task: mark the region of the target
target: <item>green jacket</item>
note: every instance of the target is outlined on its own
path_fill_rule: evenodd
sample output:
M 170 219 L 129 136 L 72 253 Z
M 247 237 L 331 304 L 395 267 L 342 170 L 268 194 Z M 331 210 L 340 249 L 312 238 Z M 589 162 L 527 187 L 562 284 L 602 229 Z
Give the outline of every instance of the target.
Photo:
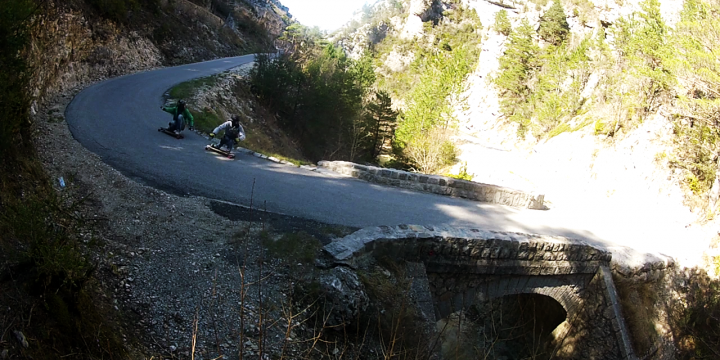
M 187 107 L 186 107 L 182 114 L 187 123 L 190 127 L 194 127 L 194 119 Z M 172 107 L 167 106 L 169 107 L 163 107 L 162 110 L 169 113 L 173 115 L 173 119 L 174 118 L 178 115 L 176 106 Z

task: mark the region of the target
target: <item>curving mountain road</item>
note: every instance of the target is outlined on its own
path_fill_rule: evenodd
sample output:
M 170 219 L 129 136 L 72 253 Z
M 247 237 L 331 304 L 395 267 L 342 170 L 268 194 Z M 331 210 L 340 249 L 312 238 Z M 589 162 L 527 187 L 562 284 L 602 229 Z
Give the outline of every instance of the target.
M 254 56 L 248 55 L 149 71 L 103 81 L 87 88 L 76 96 L 66 110 L 66 119 L 75 138 L 87 148 L 100 156 L 107 163 L 133 179 L 177 194 L 202 196 L 249 206 L 253 181 L 255 181 L 254 203 L 266 204 L 268 211 L 330 223 L 361 227 L 382 225 L 413 224 L 467 226 L 498 230 L 560 235 L 582 239 L 626 257 L 639 256 L 608 241 L 608 236 L 602 237 L 584 229 L 594 227 L 575 211 L 570 212 L 523 210 L 382 186 L 350 178 L 343 178 L 267 161 L 240 153 L 235 160 L 228 160 L 203 150 L 208 141 L 193 132 L 185 131 L 185 139 L 179 140 L 158 132 L 157 128 L 167 124 L 171 116 L 160 109 L 163 93 L 174 85 L 194 78 L 212 75 L 252 61 Z

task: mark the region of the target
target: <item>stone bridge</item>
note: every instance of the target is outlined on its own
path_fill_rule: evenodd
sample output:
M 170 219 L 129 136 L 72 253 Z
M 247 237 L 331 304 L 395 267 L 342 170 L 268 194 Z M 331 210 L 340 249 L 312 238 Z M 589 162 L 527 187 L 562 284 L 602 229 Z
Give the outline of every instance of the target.
M 516 294 L 533 294 L 549 297 L 562 306 L 564 319 L 553 331 L 554 358 L 592 359 L 635 359 L 621 312 L 609 268 L 612 254 L 592 247 L 582 241 L 555 236 L 547 236 L 469 229 L 407 225 L 393 227 L 380 227 L 364 229 L 326 245 L 324 249 L 333 257 L 336 264 L 357 268 L 382 256 L 407 263 L 414 279 L 411 291 L 418 308 L 423 309 L 429 321 L 436 322 L 462 310 L 467 310 L 477 303 Z

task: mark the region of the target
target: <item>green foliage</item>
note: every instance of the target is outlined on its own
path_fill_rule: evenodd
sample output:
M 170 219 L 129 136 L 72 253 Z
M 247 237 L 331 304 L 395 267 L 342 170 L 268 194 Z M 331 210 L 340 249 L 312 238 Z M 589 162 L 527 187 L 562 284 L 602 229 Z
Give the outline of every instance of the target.
M 363 158 L 374 163 L 377 157 L 381 154 L 388 143 L 392 140 L 398 115 L 398 112 L 392 109 L 392 101 L 388 93 L 384 91 L 377 91 L 373 99 L 366 105 L 365 113 L 359 126 L 357 140 L 357 150 L 353 151 L 352 159 L 358 157 Z
M 390 36 L 375 47 L 376 66 L 381 67 L 378 87 L 386 91 L 396 100 L 404 103 L 403 113 L 399 117 L 393 145 L 394 158 L 392 164 L 400 168 L 433 169 L 438 170 L 448 162 L 454 160 L 456 150 L 450 141 L 442 141 L 433 145 L 443 145 L 443 152 L 440 147 L 424 148 L 429 142 L 427 138 L 434 135 L 434 129 L 440 128 L 444 139 L 450 129 L 454 128 L 456 120 L 452 115 L 453 103 L 462 89 L 462 84 L 467 75 L 476 66 L 480 50 L 479 46 L 481 39 L 477 32 L 483 27 L 476 11 L 456 3 L 453 9 L 445 11 L 442 19 L 434 23 L 430 21 L 424 23 L 424 35 L 419 39 L 402 39 L 396 36 Z M 382 69 L 385 65 L 383 62 L 390 53 L 408 55 L 414 58 L 408 69 L 398 72 Z M 431 163 L 419 164 L 412 159 L 433 159 Z M 445 153 L 445 160 L 439 161 L 436 156 L 441 153 Z
M 474 175 L 467 172 L 467 162 L 464 162 L 462 165 L 458 174 L 455 174 L 447 173 L 443 175 L 445 176 L 461 180 L 472 181 Z
M 625 64 L 636 82 L 626 77 L 624 81 L 632 86 L 632 90 L 625 93 L 631 98 L 636 100 L 631 103 L 634 109 L 631 113 L 641 119 L 659 106 L 659 101 L 663 95 L 667 95 L 670 88 L 674 83 L 674 78 L 670 71 L 669 67 L 674 55 L 672 47 L 669 41 L 669 29 L 663 20 L 660 11 L 660 5 L 658 0 L 646 0 L 641 3 L 642 11 L 629 18 L 619 21 L 615 33 L 616 38 L 615 45 L 620 51 Z
M 534 135 L 539 136 L 546 134 L 550 137 L 572 129 L 566 122 L 579 114 L 584 101 L 580 96 L 590 72 L 587 53 L 591 42 L 586 39 L 574 48 L 569 48 L 565 43 L 558 47 L 547 46 L 542 57 L 543 65 L 536 77 L 532 95 L 527 105 L 533 112 L 533 119 L 532 130 Z
M 305 155 L 314 160 L 325 158 L 349 158 L 352 151 L 353 128 L 362 113 L 362 102 L 375 78 L 368 58 L 357 61 L 348 58 L 342 50 L 330 44 L 319 46 L 324 43 L 310 30 L 299 28 L 287 33 L 287 38 L 297 42 L 297 50 L 290 55 L 284 55 L 274 59 L 261 55 L 257 56 L 256 65 L 251 72 L 251 84 L 260 101 L 280 114 L 279 124 L 298 139 Z
M 439 127 L 432 127 L 412 138 L 406 143 L 403 149 L 403 154 L 417 171 L 427 174 L 435 173 L 447 166 L 451 165 L 456 161 L 457 151 L 450 138 L 447 130 Z
M 471 62 L 468 55 L 469 50 L 464 47 L 459 47 L 450 52 L 440 51 L 429 55 L 419 66 L 422 70 L 420 80 L 413 90 L 409 97 L 407 109 L 403 115 L 396 133 L 396 141 L 401 144 L 405 144 L 423 133 L 436 126 L 447 128 L 451 127 L 455 120 L 452 114 L 452 109 L 447 97 L 459 92 L 463 81 L 472 68 Z
M 190 97 L 199 89 L 205 87 L 211 87 L 216 84 L 218 77 L 216 76 L 211 76 L 190 80 L 176 85 L 169 90 L 169 97 L 176 99 L 186 99 Z
M 512 32 L 512 28 L 511 24 L 507 15 L 507 11 L 503 9 L 496 13 L 495 17 L 494 28 L 497 33 L 507 36 Z
M 540 20 L 540 26 L 538 30 L 539 35 L 546 41 L 554 45 L 559 45 L 565 41 L 569 34 L 569 26 L 567 22 L 565 13 L 560 0 L 554 0 L 552 6 L 543 15 Z
M 206 108 L 201 111 L 190 110 L 193 116 L 194 120 L 194 126 L 200 131 L 207 133 L 211 132 L 212 130 L 223 122 L 224 122 L 212 109 Z
M 672 71 L 677 75 L 680 85 L 680 89 L 677 99 L 675 126 L 676 158 L 671 164 L 686 171 L 690 190 L 698 194 L 704 194 L 711 186 L 718 168 L 718 153 L 720 153 L 720 127 L 717 121 L 720 116 L 720 54 L 720 19 L 717 15 L 720 11 L 720 3 L 701 0 L 688 0 L 685 6 L 673 37 L 672 46 L 677 49 L 677 56 L 672 64 Z
M 500 104 L 503 112 L 510 120 L 519 124 L 519 134 L 522 136 L 531 124 L 530 120 L 531 114 L 530 109 L 525 105 L 531 94 L 530 82 L 535 72 L 539 67 L 537 56 L 540 52 L 540 48 L 533 41 L 534 28 L 524 19 L 520 26 L 511 32 L 508 45 L 506 50 L 499 60 L 499 75 L 494 79 L 494 83 L 500 88 L 500 94 L 502 98 Z

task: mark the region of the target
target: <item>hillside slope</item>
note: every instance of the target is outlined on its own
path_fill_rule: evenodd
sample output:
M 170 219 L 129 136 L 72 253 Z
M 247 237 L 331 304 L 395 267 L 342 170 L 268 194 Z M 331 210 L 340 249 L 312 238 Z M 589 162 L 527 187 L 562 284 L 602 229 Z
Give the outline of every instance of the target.
M 120 207 L 146 203 L 148 196 L 139 195 L 144 188 L 115 172 L 74 141 L 64 120 L 64 110 L 75 92 L 97 81 L 157 67 L 263 51 L 273 51 L 275 40 L 289 19 L 286 9 L 277 1 L 263 1 L 109 0 L 80 0 L 60 1 L 10 0 L 3 3 L 0 13 L 0 47 L 4 50 L 0 60 L 0 107 L 4 112 L 0 125 L 0 309 L 0 326 L 7 330 L 0 338 L 0 358 L 29 358 L 46 359 L 71 356 L 75 358 L 149 358 L 158 353 L 130 314 L 121 309 L 113 295 L 125 281 L 114 277 L 122 274 L 122 263 L 113 263 L 115 246 L 144 236 L 132 234 L 129 226 L 119 226 L 116 234 L 111 223 L 138 225 L 140 218 L 147 220 L 167 213 L 174 203 L 158 207 L 142 207 L 147 213 L 134 221 L 123 219 L 134 211 L 112 209 L 113 197 L 118 196 Z M 200 205 L 201 212 L 211 219 L 219 219 L 206 206 Z M 134 188 L 125 197 L 119 187 L 121 182 Z M 180 226 L 169 219 L 161 223 L 176 229 Z M 116 104 L 119 113 L 133 104 Z
M 546 193 L 551 211 L 561 211 L 592 224 L 607 224 L 606 238 L 638 238 L 632 246 L 663 251 L 692 265 L 706 262 L 703 253 L 716 236 L 717 189 L 714 140 L 696 140 L 690 113 L 705 114 L 693 103 L 698 97 L 683 98 L 697 86 L 683 79 L 699 77 L 682 71 L 693 60 L 670 49 L 686 46 L 677 39 L 698 36 L 689 32 L 694 23 L 706 20 L 683 11 L 683 1 L 591 1 L 559 1 L 557 6 L 562 9 L 557 29 L 560 39 L 547 38 L 553 0 L 488 1 L 484 0 L 441 1 L 386 1 L 366 8 L 334 37 L 352 55 L 373 54 L 378 87 L 391 93 L 394 103 L 407 114 L 424 105 L 417 100 L 417 89 L 428 83 L 417 70 L 429 54 L 454 54 L 453 40 L 478 47 L 468 58 L 472 67 L 444 101 L 449 110 L 437 115 L 454 124 L 454 142 L 459 152 L 453 174 L 465 167 L 474 180 Z M 527 36 L 525 53 L 530 54 L 522 68 L 511 68 L 517 59 L 511 58 L 522 36 Z M 481 25 L 465 39 L 461 37 L 463 25 L 475 17 Z M 693 147 L 699 142 L 712 151 L 708 158 Z M 506 30 L 500 30 L 497 18 L 501 12 L 507 18 Z M 685 239 L 680 247 L 675 239 Z M 713 135 L 716 128 L 707 129 Z

